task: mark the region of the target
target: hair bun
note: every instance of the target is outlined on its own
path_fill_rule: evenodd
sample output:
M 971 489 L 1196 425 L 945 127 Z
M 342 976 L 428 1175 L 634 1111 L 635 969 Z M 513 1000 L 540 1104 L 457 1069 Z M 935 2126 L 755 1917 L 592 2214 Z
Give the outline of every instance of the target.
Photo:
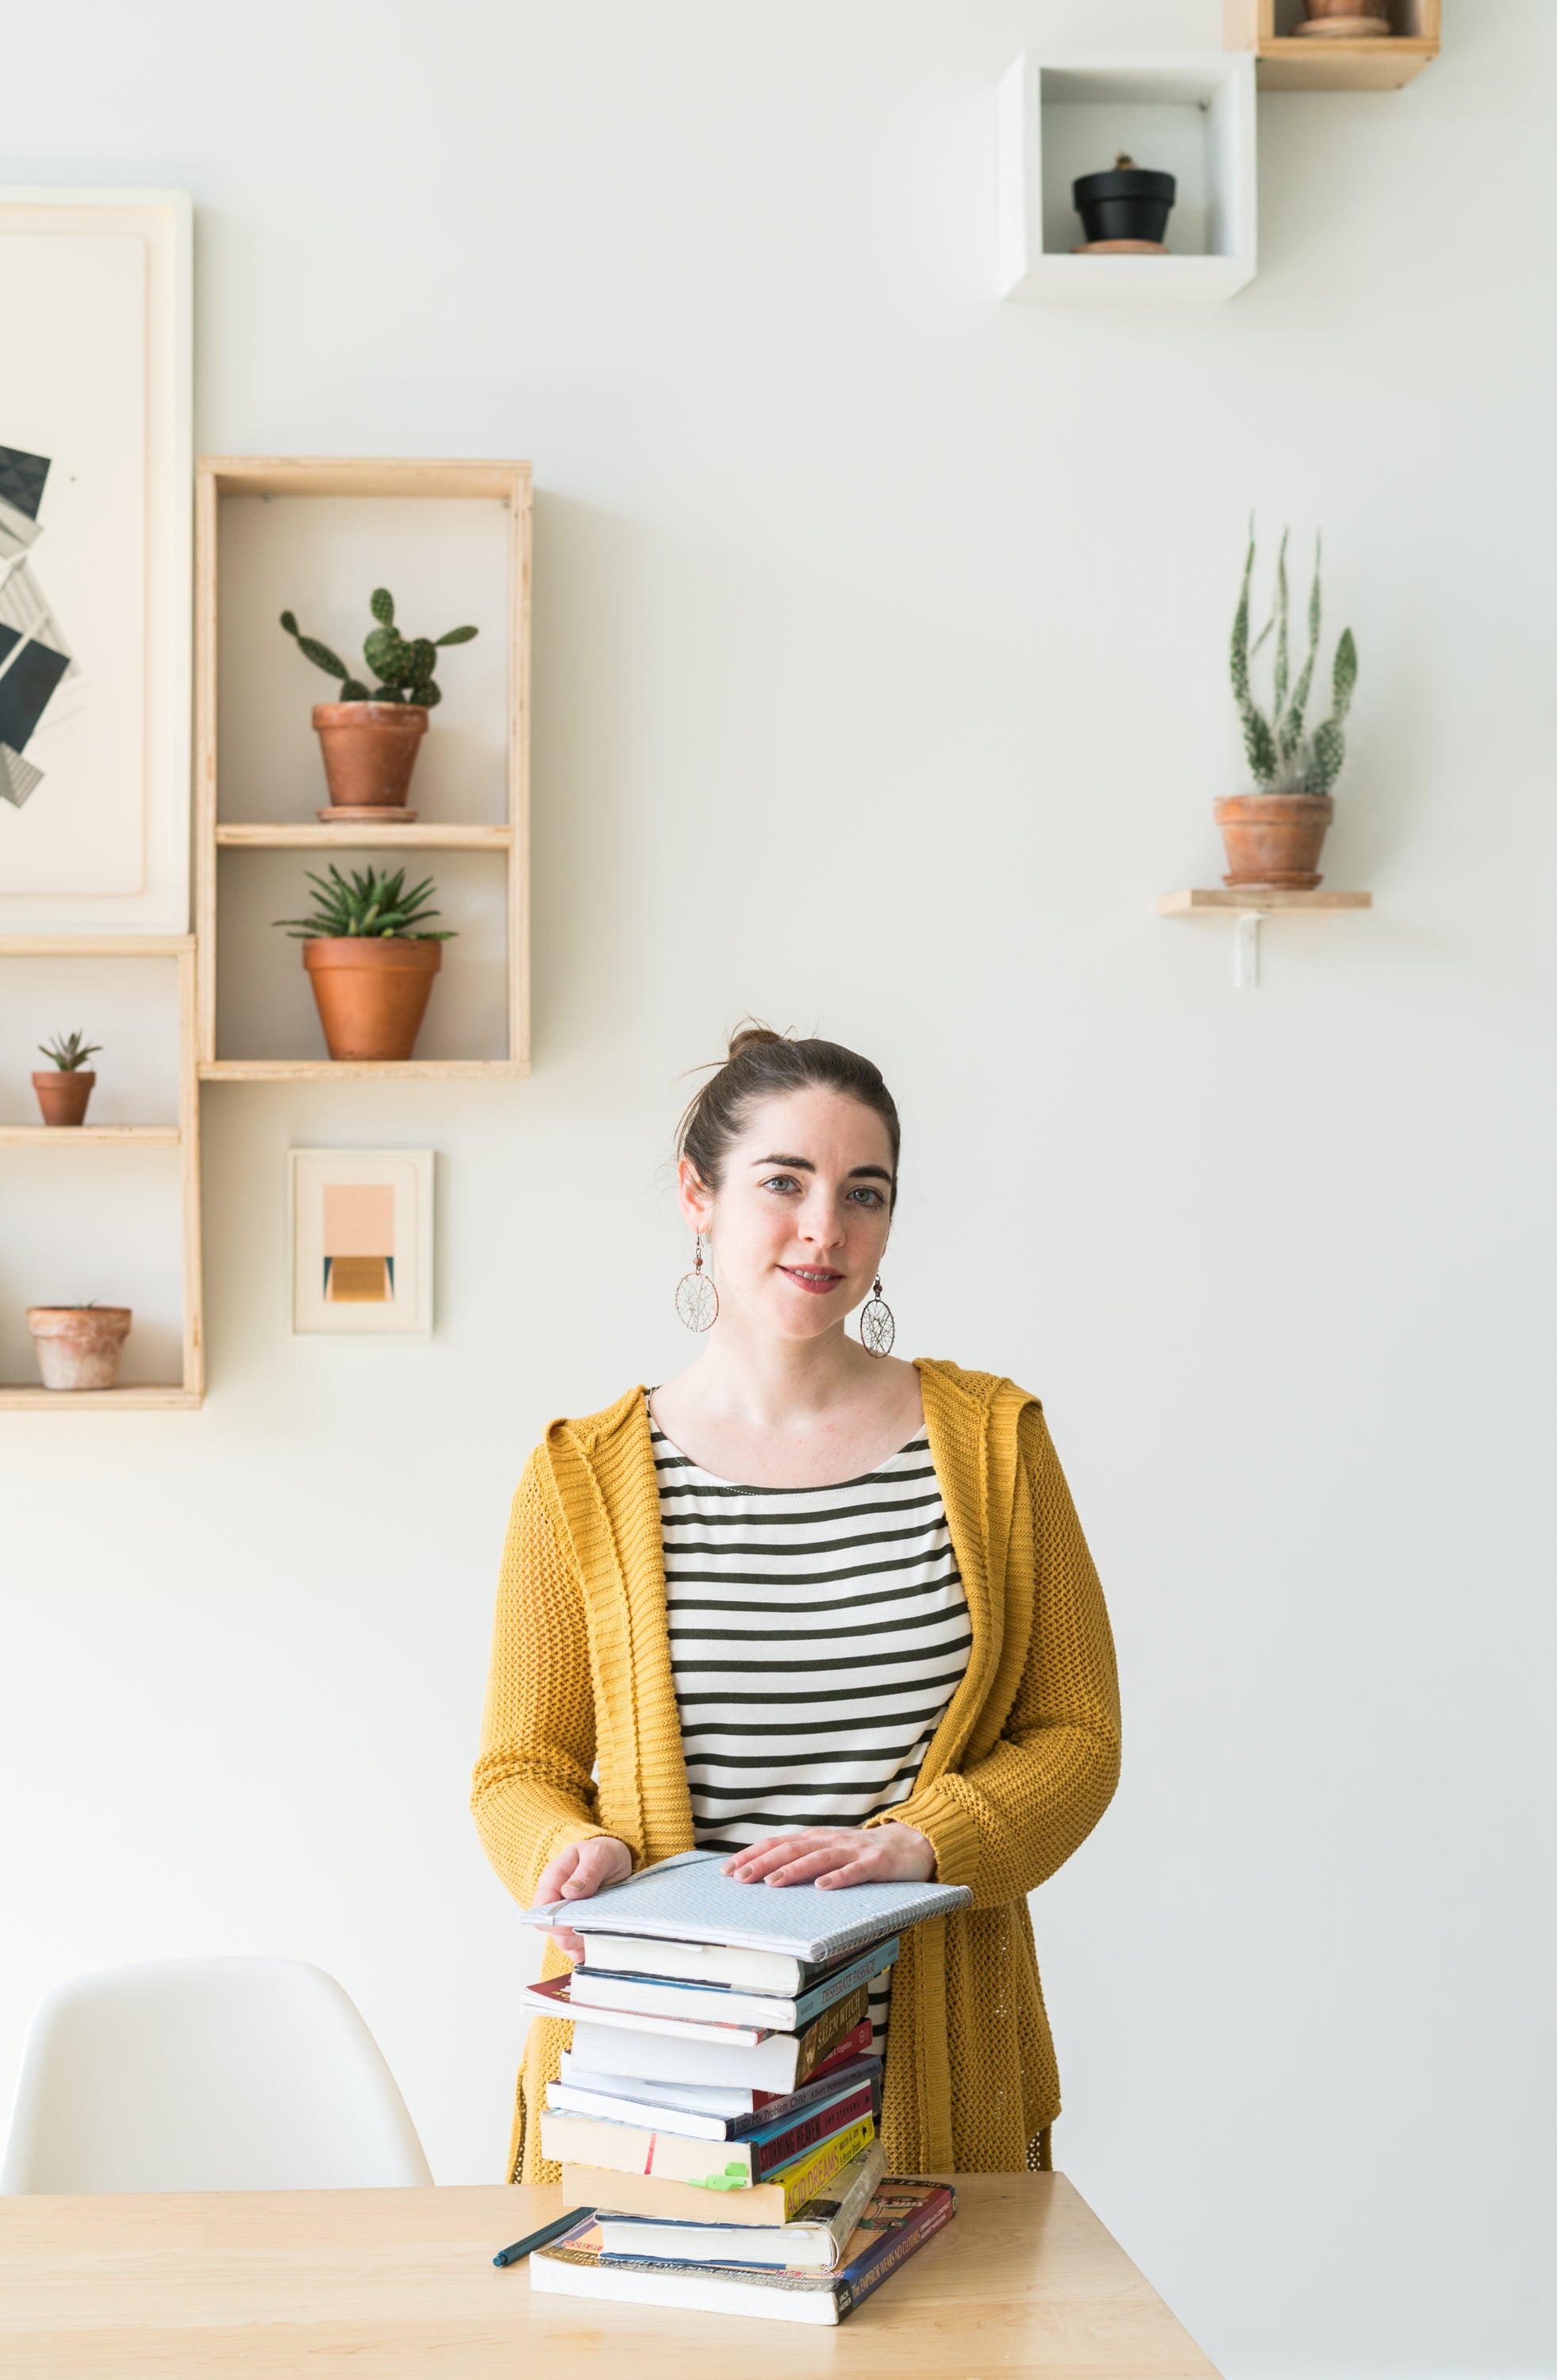
M 757 1021 L 748 1020 L 736 1029 L 729 1040 L 725 1062 L 734 1060 L 749 1048 L 784 1044 L 787 1037 Z

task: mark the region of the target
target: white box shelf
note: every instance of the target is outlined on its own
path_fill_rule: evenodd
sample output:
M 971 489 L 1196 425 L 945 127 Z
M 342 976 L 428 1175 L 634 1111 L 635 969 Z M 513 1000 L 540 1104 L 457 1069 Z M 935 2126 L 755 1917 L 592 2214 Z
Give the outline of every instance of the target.
M 1037 301 L 1116 304 L 1222 302 L 1249 283 L 1257 270 L 1255 58 L 1236 52 L 1172 52 L 1141 55 L 1041 57 L 1031 52 L 1019 55 L 1002 82 L 999 102 L 999 264 L 1001 294 Z M 1164 256 L 1073 254 L 1085 237 L 1071 200 L 1076 176 L 1109 168 L 1121 151 L 1132 154 L 1141 166 L 1174 173 L 1179 185 Z

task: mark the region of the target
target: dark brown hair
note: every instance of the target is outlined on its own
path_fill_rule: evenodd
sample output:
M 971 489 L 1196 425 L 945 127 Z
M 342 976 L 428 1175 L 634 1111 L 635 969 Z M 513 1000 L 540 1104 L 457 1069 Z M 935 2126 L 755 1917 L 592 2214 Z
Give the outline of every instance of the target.
M 720 1186 L 725 1158 L 758 1104 L 809 1087 L 829 1089 L 855 1099 L 882 1118 L 890 1139 L 893 1171 L 892 1201 L 894 1205 L 901 1135 L 898 1111 L 879 1070 L 871 1062 L 837 1043 L 819 1038 L 789 1038 L 759 1023 L 747 1022 L 733 1034 L 725 1059 L 694 1097 L 680 1121 L 675 1142 L 676 1156 L 689 1159 L 702 1184 L 713 1191 Z

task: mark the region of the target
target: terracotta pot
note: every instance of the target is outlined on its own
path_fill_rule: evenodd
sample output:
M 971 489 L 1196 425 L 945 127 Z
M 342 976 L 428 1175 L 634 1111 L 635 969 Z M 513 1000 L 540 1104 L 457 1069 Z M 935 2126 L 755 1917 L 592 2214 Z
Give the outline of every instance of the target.
M 432 981 L 442 964 L 442 944 L 436 941 L 393 938 L 315 938 L 303 942 L 303 955 L 332 1060 L 403 1061 L 410 1059 L 431 993 Z
M 1382 7 L 1365 7 L 1365 0 L 1304 0 L 1308 19 L 1356 17 L 1365 14 L 1384 14 Z
M 80 1126 L 84 1122 L 91 1095 L 96 1080 L 95 1071 L 79 1069 L 72 1071 L 52 1069 L 32 1073 L 32 1082 L 46 1126 Z
M 1310 890 L 1321 883 L 1317 865 L 1333 812 L 1333 801 L 1329 795 L 1247 794 L 1217 800 L 1214 812 L 1223 838 L 1228 871 L 1222 880 L 1225 885 Z
M 43 1386 L 50 1390 L 103 1390 L 113 1387 L 122 1347 L 132 1325 L 132 1309 L 113 1306 L 31 1307 L 26 1317 L 35 1345 Z
M 319 735 L 332 803 L 336 808 L 396 808 L 405 806 L 418 748 L 430 722 L 430 711 L 425 706 L 369 701 L 317 704 L 312 709 L 312 723 Z

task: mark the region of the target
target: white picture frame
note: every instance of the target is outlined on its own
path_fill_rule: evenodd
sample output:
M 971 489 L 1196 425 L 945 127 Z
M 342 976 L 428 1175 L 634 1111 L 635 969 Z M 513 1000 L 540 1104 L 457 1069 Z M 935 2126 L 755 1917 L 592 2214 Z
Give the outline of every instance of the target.
M 187 193 L 164 189 L 0 188 L 0 933 L 184 935 L 189 929 L 192 632 L 192 205 Z
M 428 1149 L 293 1149 L 288 1152 L 288 1284 L 293 1338 L 360 1337 L 383 1341 L 428 1339 L 433 1330 L 433 1251 L 434 1153 Z

